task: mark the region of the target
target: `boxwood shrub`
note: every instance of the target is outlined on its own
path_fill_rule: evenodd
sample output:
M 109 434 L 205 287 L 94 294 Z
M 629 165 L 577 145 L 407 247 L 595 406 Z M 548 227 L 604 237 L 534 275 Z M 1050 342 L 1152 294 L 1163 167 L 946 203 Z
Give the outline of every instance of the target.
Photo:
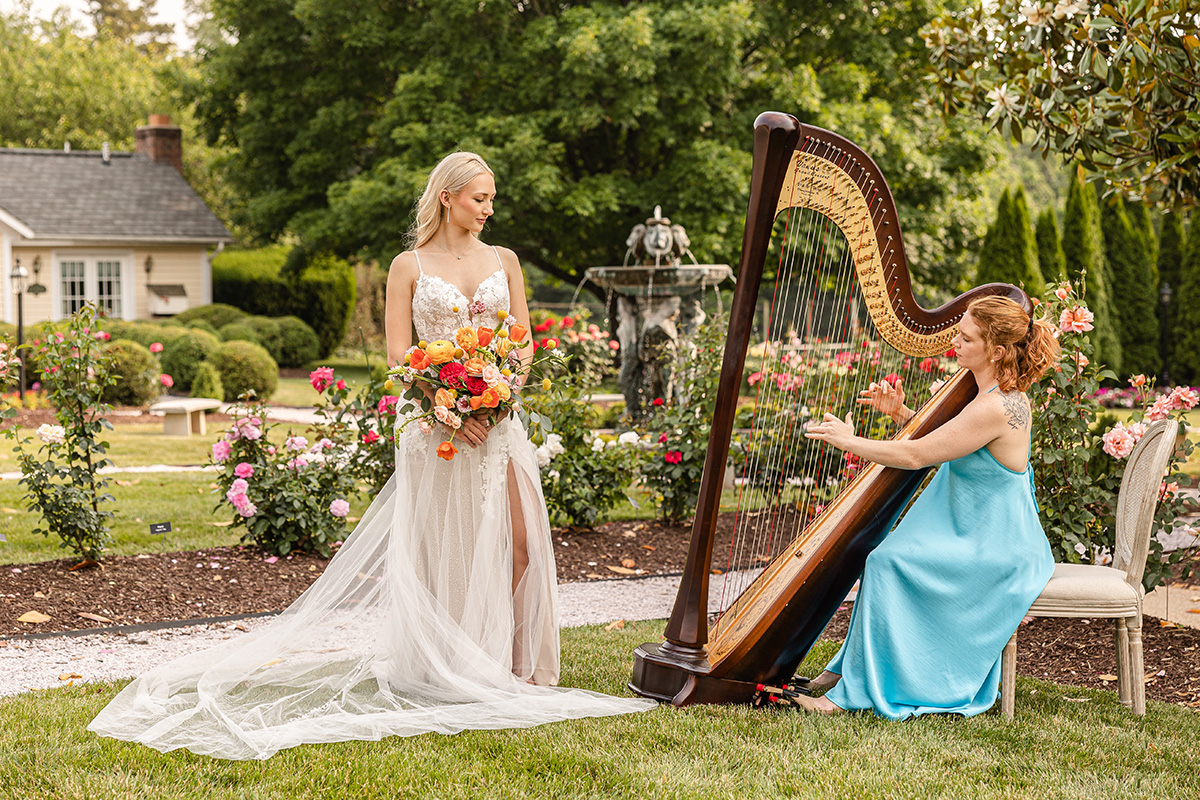
M 223 343 L 211 359 L 220 377 L 227 398 L 232 399 L 237 398 L 248 390 L 253 390 L 260 398 L 269 399 L 278 386 L 278 366 L 266 350 L 259 345 L 244 341 L 234 340 Z
M 203 363 L 211 360 L 219 348 L 221 343 L 217 337 L 201 329 L 190 329 L 165 345 L 161 357 L 163 372 L 171 375 L 177 388 L 184 392 L 192 390 L 197 372 Z
M 147 348 L 139 343 L 128 339 L 117 339 L 109 342 L 106 349 L 112 358 L 111 372 L 118 380 L 104 389 L 101 399 L 105 404 L 138 406 L 146 405 L 159 396 L 161 390 L 159 366 L 158 362 Z

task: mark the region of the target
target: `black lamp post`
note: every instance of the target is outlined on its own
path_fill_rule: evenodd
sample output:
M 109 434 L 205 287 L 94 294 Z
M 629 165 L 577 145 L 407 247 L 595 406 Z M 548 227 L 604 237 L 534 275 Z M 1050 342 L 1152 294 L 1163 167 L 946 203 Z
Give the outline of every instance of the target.
M 10 276 L 13 291 L 16 297 L 17 307 L 17 351 L 20 356 L 18 395 L 23 402 L 26 378 L 24 354 L 21 352 L 23 343 L 23 297 L 25 280 L 28 274 L 25 268 L 21 265 L 20 258 L 16 257 Z

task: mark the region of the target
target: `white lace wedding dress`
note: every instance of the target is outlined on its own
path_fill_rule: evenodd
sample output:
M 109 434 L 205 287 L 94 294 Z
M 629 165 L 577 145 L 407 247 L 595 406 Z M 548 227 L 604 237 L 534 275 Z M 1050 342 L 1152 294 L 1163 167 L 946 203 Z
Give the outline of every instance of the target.
M 396 471 L 322 575 L 293 605 L 267 626 L 209 650 L 186 656 L 147 672 L 128 685 L 87 727 L 97 734 L 141 743 L 162 751 L 186 748 L 196 753 L 230 759 L 261 759 L 298 744 L 530 726 L 558 720 L 648 710 L 653 702 L 548 686 L 558 679 L 557 589 L 549 527 L 532 446 L 520 422 L 512 415 L 497 425 L 481 448 L 461 443 L 453 461 L 438 459 L 434 450 L 447 436 L 423 433 L 414 423 L 397 435 Z M 448 281 L 422 273 L 413 294 L 413 319 L 420 339 L 450 339 L 461 324 L 496 324 L 495 310 L 509 307 L 508 286 L 502 269 L 480 284 L 473 299 L 487 307 L 484 316 L 468 320 L 468 299 Z M 510 507 L 524 518 L 529 564 L 514 591 Z

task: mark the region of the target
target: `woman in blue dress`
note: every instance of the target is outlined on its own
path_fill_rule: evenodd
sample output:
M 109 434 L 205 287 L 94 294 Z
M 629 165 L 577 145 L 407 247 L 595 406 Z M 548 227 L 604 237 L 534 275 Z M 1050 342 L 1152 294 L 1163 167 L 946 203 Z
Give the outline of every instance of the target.
M 918 439 L 879 441 L 856 436 L 850 422 L 830 414 L 808 428 L 806 435 L 878 463 L 903 469 L 942 466 L 900 523 L 867 559 L 844 646 L 810 687 L 828 690 L 823 696 L 798 698 L 805 710 L 831 714 L 849 710 L 868 710 L 895 720 L 928 713 L 979 714 L 991 707 L 998 696 L 1001 650 L 1051 576 L 1054 561 L 1038 518 L 1030 463 L 1031 404 L 1024 392 L 1058 360 L 1059 348 L 1050 323 L 1032 320 L 1019 305 L 1005 298 L 989 297 L 971 303 L 953 343 L 959 366 L 972 372 L 979 393 L 960 413 L 928 435 Z M 903 423 L 915 413 L 904 405 L 903 389 L 873 383 L 859 401 Z

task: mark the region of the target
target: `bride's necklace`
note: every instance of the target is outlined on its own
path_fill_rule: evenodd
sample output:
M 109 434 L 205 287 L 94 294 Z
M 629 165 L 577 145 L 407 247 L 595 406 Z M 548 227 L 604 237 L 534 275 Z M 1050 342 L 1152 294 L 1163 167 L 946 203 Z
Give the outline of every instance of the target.
M 454 257 L 461 262 L 463 255 L 459 255 L 453 252 L 453 251 L 437 242 L 431 242 L 438 247 Z

